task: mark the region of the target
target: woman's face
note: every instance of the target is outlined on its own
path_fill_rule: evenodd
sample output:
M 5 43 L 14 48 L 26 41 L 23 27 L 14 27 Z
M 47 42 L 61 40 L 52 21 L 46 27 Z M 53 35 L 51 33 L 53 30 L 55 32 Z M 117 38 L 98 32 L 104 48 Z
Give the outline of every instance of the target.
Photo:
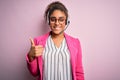
M 66 17 L 64 12 L 60 10 L 57 10 L 53 11 L 53 12 L 50 17 L 50 27 L 53 33 L 55 34 L 59 34 L 64 31 L 66 21 Z

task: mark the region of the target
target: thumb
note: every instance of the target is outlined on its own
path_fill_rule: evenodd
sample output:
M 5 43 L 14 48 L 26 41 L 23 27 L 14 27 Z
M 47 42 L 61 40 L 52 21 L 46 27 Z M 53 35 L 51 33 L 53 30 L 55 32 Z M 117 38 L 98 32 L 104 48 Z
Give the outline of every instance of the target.
M 34 40 L 30 37 L 31 46 L 35 46 Z

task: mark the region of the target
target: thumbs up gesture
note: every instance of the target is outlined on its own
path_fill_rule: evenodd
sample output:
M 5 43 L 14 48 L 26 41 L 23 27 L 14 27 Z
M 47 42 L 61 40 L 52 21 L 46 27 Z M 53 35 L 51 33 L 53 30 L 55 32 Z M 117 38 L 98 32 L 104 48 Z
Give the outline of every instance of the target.
M 31 62 L 34 58 L 42 55 L 44 49 L 42 45 L 38 45 L 36 46 L 32 38 L 30 38 L 31 46 L 31 48 L 28 55 L 29 55 L 30 60 Z

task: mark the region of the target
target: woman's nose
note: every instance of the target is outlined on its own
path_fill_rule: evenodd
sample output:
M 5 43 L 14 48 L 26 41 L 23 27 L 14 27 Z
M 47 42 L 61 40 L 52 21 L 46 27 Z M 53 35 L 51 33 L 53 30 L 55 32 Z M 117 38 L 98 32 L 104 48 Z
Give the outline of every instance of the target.
M 59 20 L 56 20 L 55 23 L 57 26 L 59 24 Z

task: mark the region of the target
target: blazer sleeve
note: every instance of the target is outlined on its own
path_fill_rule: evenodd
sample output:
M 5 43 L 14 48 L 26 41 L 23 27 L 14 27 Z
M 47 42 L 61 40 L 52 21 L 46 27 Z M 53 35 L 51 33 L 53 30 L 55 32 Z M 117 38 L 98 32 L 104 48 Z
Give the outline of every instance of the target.
M 77 38 L 77 45 L 78 51 L 76 61 L 76 80 L 84 80 L 84 74 L 82 62 L 82 53 L 80 43 L 80 42 Z
M 38 76 L 39 74 L 38 59 L 37 57 L 32 61 L 30 62 L 28 55 L 28 53 L 26 57 L 27 65 L 28 69 L 33 76 Z M 36 44 L 36 40 L 34 38 L 35 46 Z

